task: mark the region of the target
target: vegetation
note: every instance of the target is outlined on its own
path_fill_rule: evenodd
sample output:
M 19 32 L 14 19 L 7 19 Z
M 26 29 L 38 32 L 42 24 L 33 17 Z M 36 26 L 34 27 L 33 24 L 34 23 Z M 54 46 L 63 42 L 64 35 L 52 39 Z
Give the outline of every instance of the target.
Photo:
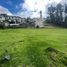
M 64 27 L 67 27 L 67 4 L 61 5 L 63 4 L 58 3 L 60 4 L 58 4 L 55 6 L 52 5 L 52 3 L 50 7 L 48 7 L 47 11 L 49 16 L 47 18 L 47 22 L 52 24 Z
M 63 29 L 57 28 L 55 29 L 8 29 L 0 30 L 0 67 L 67 67 L 67 29 Z
M 35 20 L 30 18 L 29 16 L 26 20 L 26 27 L 35 27 Z

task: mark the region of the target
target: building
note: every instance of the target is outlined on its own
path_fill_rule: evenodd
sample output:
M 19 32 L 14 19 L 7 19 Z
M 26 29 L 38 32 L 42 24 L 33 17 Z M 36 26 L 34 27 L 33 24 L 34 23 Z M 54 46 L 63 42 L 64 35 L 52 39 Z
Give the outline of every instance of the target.
M 42 16 L 42 11 L 40 11 L 40 18 L 34 18 L 35 22 L 35 27 L 44 27 L 44 18 Z
M 18 26 L 22 23 L 24 22 L 24 18 L 22 18 L 18 16 L 10 16 L 6 14 L 0 14 L 0 22 L 3 22 L 6 27 L 10 26 L 10 27 L 14 26 Z
M 0 22 L 4 22 L 4 24 L 7 28 L 9 26 L 10 27 L 15 26 L 19 26 L 27 23 L 26 20 L 28 18 L 22 18 L 18 16 L 10 16 L 6 14 L 0 14 Z M 32 22 L 34 21 L 35 23 L 35 27 L 44 27 L 43 21 L 44 23 L 44 18 L 42 18 L 42 11 L 40 11 L 40 17 L 38 18 L 34 18 L 29 20 Z

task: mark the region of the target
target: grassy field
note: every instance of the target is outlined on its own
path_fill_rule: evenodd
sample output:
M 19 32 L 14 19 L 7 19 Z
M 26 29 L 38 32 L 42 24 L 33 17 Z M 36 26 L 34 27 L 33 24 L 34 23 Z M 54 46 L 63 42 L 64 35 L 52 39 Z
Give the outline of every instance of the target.
M 0 30 L 0 67 L 25 67 L 26 64 L 26 67 L 55 67 L 53 66 L 48 66 L 49 63 L 48 62 L 49 58 L 48 60 L 47 57 L 45 53 L 45 49 L 49 47 L 50 47 L 54 48 L 63 53 L 67 54 L 67 29 L 58 28 L 56 29 L 57 28 L 53 29 L 48 29 L 44 28 L 46 29 L 8 29 Z M 6 62 L 6 61 L 3 60 L 2 62 L 2 60 L 4 57 L 6 53 L 7 50 L 7 52 L 10 56 L 10 60 Z M 58 67 L 67 67 L 67 66 L 63 66 L 65 65 L 61 66 L 55 66 Z

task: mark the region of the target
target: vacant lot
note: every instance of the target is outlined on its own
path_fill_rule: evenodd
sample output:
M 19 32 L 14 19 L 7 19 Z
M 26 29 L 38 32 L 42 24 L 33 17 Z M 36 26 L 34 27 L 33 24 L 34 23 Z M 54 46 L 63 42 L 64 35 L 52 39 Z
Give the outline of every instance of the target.
M 48 66 L 48 62 L 47 55 L 46 57 L 45 50 L 46 48 L 50 47 L 54 48 L 63 53 L 67 54 L 67 29 L 60 29 L 56 28 L 58 29 L 8 29 L 0 30 L 0 67 L 23 67 L 21 66 L 25 67 L 26 64 L 26 67 L 47 67 L 45 66 L 50 67 L 52 66 Z M 4 57 L 6 53 L 7 56 L 7 52 L 10 57 L 11 58 L 7 61 L 8 60 L 2 60 Z M 64 66 L 58 66 L 61 67 L 66 67 Z M 56 67 L 58 67 L 57 65 Z

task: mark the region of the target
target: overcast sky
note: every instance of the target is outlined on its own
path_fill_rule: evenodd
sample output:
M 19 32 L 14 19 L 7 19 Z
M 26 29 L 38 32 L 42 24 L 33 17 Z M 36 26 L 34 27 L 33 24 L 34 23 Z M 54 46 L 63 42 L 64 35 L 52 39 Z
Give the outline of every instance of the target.
M 46 14 L 46 10 L 47 6 L 46 8 L 47 4 L 51 4 L 53 2 L 59 3 L 61 0 L 0 0 L 0 13 L 5 13 L 11 15 L 17 15 L 23 17 L 39 17 L 39 15 L 40 9 L 42 11 L 43 15 L 44 18 Z

